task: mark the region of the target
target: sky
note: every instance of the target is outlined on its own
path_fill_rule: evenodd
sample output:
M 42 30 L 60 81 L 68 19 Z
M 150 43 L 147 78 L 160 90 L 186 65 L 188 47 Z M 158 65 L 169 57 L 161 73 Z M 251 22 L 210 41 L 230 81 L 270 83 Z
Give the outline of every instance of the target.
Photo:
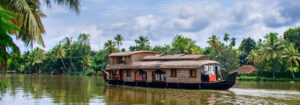
M 210 36 L 214 34 L 222 41 L 224 33 L 228 33 L 232 37 L 236 37 L 238 45 L 245 38 L 250 37 L 256 40 L 271 32 L 276 32 L 280 35 L 282 35 L 284 31 L 290 28 L 294 28 L 300 26 L 300 9 L 300 0 L 226 0 L 81 0 L 80 14 L 78 14 L 67 8 L 59 6 L 53 6 L 51 9 L 44 5 L 41 10 L 48 16 L 42 20 L 47 33 L 43 36 L 46 47 L 42 49 L 48 50 L 54 47 L 61 40 L 66 37 L 72 37 L 76 40 L 80 33 L 86 33 L 90 35 L 90 42 L 92 50 L 98 51 L 103 48 L 105 41 L 112 40 L 116 34 L 121 34 L 124 38 L 122 48 L 128 49 L 128 47 L 135 44 L 134 40 L 140 35 L 147 36 L 150 40 L 152 46 L 159 45 L 170 44 L 173 39 L 177 34 L 185 36 L 197 41 L 196 44 L 203 48 L 204 47 L 208 46 L 207 41 Z M 31 49 L 24 46 L 24 44 L 18 40 L 15 42 L 19 45 L 22 52 Z

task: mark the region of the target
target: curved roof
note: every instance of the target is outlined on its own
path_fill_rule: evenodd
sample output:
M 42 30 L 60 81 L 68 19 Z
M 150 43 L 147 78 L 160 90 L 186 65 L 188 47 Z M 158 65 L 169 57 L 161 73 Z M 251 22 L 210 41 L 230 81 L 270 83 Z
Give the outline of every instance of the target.
M 108 64 L 106 68 L 107 69 L 159 69 L 176 68 L 199 68 L 204 65 L 207 64 L 220 64 L 216 61 L 208 60 L 199 60 L 197 61 L 145 61 L 135 62 L 131 64 L 112 64 L 114 65 Z
M 108 56 L 129 56 L 133 54 L 144 53 L 151 53 L 156 54 L 156 52 L 152 51 L 135 51 L 131 52 L 125 52 L 113 53 Z
M 250 65 L 244 65 L 240 66 L 237 70 L 234 70 L 234 72 L 240 72 L 238 73 L 247 72 L 256 72 L 257 70 L 254 66 Z
M 150 56 L 146 56 L 141 60 L 147 61 L 162 60 L 196 60 L 205 59 L 205 55 L 191 55 L 179 54 L 177 55 L 160 55 Z

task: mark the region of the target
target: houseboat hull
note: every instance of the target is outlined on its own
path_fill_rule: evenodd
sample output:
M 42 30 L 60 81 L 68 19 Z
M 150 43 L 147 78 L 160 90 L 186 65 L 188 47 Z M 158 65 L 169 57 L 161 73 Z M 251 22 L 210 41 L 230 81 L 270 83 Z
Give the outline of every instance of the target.
M 227 80 L 215 82 L 211 82 L 195 83 L 175 83 L 157 82 L 145 82 L 141 81 L 133 82 L 126 82 L 118 80 L 107 80 L 107 83 L 111 85 L 117 85 L 134 86 L 145 87 L 162 88 L 167 88 L 184 89 L 207 89 L 222 90 L 226 90 L 232 87 L 235 83 L 237 74 L 239 74 L 236 72 L 229 75 L 228 74 Z

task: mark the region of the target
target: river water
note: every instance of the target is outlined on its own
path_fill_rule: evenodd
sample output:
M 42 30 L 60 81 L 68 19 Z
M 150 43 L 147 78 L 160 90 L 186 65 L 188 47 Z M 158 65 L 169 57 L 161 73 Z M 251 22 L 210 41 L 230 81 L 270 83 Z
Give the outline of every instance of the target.
M 237 81 L 234 87 L 228 90 L 194 90 L 172 89 L 145 88 L 139 87 L 115 86 L 109 86 L 103 81 L 101 77 L 74 76 L 58 75 L 41 75 L 35 74 L 31 75 L 11 74 L 6 77 L 9 83 L 9 87 L 2 93 L 2 98 L 0 102 L 0 105 L 48 105 L 59 104 L 76 105 L 80 104 L 99 105 L 195 105 L 208 104 L 212 105 L 241 104 L 281 104 L 300 105 L 300 83 L 276 82 L 249 82 L 245 81 L 241 82 Z

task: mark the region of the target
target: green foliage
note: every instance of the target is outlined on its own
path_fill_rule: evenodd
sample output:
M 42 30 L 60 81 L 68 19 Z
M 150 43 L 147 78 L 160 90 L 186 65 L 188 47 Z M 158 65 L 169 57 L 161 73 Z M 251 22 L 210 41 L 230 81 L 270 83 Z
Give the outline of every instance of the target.
M 124 39 L 121 35 L 122 34 L 117 34 L 114 39 L 116 42 L 118 46 L 118 49 L 120 49 L 120 46 L 124 43 L 121 43 L 125 40 Z
M 135 40 L 136 45 L 135 49 L 137 50 L 135 51 L 142 50 L 149 50 L 150 48 L 150 39 L 149 41 L 148 37 L 144 36 L 139 36 L 138 39 Z
M 253 51 L 251 50 L 256 49 L 256 44 L 255 40 L 250 37 L 247 38 L 242 40 L 242 42 L 239 47 L 239 49 L 247 53 L 248 54 L 251 52 L 249 51 Z
M 104 49 L 108 54 L 109 52 L 109 54 L 114 52 L 118 52 L 118 49 L 116 47 L 116 43 L 111 40 L 108 40 L 104 45 Z
M 237 79 L 241 81 L 281 81 L 285 82 L 294 81 L 300 81 L 300 78 L 291 79 L 289 78 L 277 78 L 277 79 L 265 77 L 250 76 L 239 76 Z
M 19 31 L 19 28 L 16 26 L 10 23 L 13 18 L 14 20 L 15 14 L 11 12 L 6 10 L 0 6 L 0 55 L 3 55 L 1 56 L 0 57 L 0 62 L 4 62 L 6 58 L 12 57 L 11 56 L 11 54 L 7 51 L 10 51 L 15 54 L 18 55 L 20 55 L 19 49 L 17 45 L 13 42 L 13 40 L 10 35 L 11 34 L 15 31 Z
M 22 40 L 25 44 L 26 46 L 30 46 L 33 47 L 33 44 L 36 42 L 44 47 L 45 47 L 44 42 L 42 36 L 45 32 L 45 30 L 41 20 L 41 18 L 46 17 L 46 16 L 41 10 L 41 0 L 1 0 L 0 2 L 0 6 L 2 6 L 6 9 L 11 11 L 17 15 L 18 17 L 13 20 L 14 25 L 18 26 L 22 27 L 21 28 L 20 32 L 16 33 L 17 38 Z M 54 0 L 52 1 L 48 0 L 44 0 L 49 7 L 54 3 L 61 4 L 70 8 L 78 12 L 79 8 L 79 0 Z
M 212 53 L 208 54 L 208 58 L 220 62 L 222 68 L 224 68 L 230 71 L 237 69 L 239 66 L 239 59 L 237 53 L 237 51 L 236 50 L 231 48 L 232 47 L 228 47 L 223 44 L 220 45 L 220 46 L 215 49 L 214 48 L 215 52 L 216 53 Z
M 300 27 L 296 27 L 298 28 L 290 29 L 284 32 L 284 39 L 290 42 L 295 44 L 295 46 L 298 50 L 300 53 Z
M 193 40 L 189 38 L 185 37 L 181 35 L 176 35 L 172 42 L 172 47 L 173 47 L 172 49 L 175 54 L 183 53 L 186 54 L 200 54 L 201 52 L 200 47 L 196 45 L 196 41 Z
M 165 45 L 163 46 L 158 45 L 154 46 L 152 50 L 158 53 L 163 54 L 172 54 L 173 53 L 170 45 Z

